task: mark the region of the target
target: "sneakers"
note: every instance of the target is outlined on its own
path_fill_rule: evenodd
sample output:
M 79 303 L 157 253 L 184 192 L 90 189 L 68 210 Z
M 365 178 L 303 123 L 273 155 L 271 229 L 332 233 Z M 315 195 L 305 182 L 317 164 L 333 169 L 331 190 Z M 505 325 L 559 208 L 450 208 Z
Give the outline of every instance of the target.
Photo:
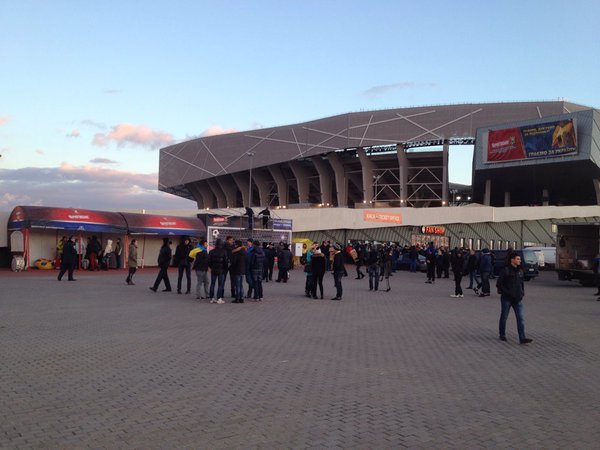
M 154 292 L 157 292 L 157 289 L 153 287 L 150 287 L 148 288 Z
M 218 301 L 212 298 L 210 300 L 211 305 L 212 304 L 218 303 L 216 302 Z
M 520 340 L 520 344 L 528 344 L 532 342 L 534 340 L 528 338 Z
M 221 298 L 220 298 L 214 303 L 220 304 L 224 304 L 226 302 Z
M 464 298 L 464 295 L 463 294 L 459 294 L 458 297 L 460 298 Z
M 452 298 L 458 298 L 461 296 L 458 294 L 453 294 L 449 296 Z
M 500 335 L 499 340 L 502 341 L 506 342 L 507 340 L 506 336 L 501 336 Z
M 479 295 L 479 290 L 476 286 L 475 288 L 473 288 L 474 293 L 477 295 Z

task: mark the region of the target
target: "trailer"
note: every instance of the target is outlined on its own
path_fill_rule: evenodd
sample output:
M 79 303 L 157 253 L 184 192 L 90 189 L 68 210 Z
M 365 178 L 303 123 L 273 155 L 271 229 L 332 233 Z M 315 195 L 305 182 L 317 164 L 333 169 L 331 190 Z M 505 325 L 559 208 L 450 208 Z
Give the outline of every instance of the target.
M 600 249 L 600 224 L 575 222 L 576 223 L 560 223 L 556 224 L 557 235 L 556 256 L 556 264 L 555 269 L 560 280 L 577 280 L 584 285 L 591 285 L 595 283 L 595 278 L 594 261 L 599 253 Z

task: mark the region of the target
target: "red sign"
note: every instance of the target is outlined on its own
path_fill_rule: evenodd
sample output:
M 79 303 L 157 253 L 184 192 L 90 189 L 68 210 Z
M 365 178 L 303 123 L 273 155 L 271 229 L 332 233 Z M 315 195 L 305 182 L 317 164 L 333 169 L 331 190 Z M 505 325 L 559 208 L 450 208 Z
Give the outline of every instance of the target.
M 425 234 L 443 235 L 445 232 L 445 227 L 439 226 L 422 226 L 421 229 L 422 233 Z
M 510 129 L 496 130 L 497 131 L 490 130 L 488 140 L 488 154 L 487 161 L 492 162 L 507 161 L 523 159 L 525 158 L 525 153 L 521 135 L 521 130 L 518 128 L 508 128 Z

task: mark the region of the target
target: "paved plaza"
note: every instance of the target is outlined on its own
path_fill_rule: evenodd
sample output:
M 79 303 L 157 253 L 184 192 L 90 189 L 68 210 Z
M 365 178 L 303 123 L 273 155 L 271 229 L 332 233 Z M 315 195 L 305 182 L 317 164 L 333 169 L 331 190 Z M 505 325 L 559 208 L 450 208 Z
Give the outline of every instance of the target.
M 331 448 L 350 449 L 444 448 L 465 449 L 488 448 L 541 449 L 600 448 L 600 305 L 591 289 L 558 280 L 552 272 L 526 284 L 525 312 L 527 333 L 535 342 L 519 346 L 512 312 L 507 326 L 508 342 L 498 341 L 499 297 L 479 298 L 467 291 L 464 299 L 452 299 L 453 282 L 444 278 L 429 286 L 423 274 L 397 273 L 391 278 L 392 292 L 369 292 L 367 279 L 345 278 L 343 301 L 313 300 L 303 297 L 304 274 L 295 270 L 289 284 L 267 283 L 263 303 L 214 305 L 194 300 L 194 296 L 149 291 L 157 271 L 148 268 L 137 273 L 134 286 L 125 285 L 125 272 L 76 273 L 77 282 L 56 281 L 56 271 L 0 272 L 0 447 L 4 449 L 36 448 L 237 449 Z M 332 275 L 325 278 L 326 300 L 334 295 Z

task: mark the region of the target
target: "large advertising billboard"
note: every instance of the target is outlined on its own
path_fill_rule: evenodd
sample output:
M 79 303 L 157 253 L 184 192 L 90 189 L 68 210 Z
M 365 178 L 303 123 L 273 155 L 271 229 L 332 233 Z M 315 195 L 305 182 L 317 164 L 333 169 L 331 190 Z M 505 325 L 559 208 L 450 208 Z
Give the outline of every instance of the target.
M 487 163 L 493 163 L 529 159 L 546 158 L 573 154 L 577 154 L 577 142 L 575 121 L 572 119 L 564 120 L 524 126 L 520 127 L 489 131 L 488 140 Z

